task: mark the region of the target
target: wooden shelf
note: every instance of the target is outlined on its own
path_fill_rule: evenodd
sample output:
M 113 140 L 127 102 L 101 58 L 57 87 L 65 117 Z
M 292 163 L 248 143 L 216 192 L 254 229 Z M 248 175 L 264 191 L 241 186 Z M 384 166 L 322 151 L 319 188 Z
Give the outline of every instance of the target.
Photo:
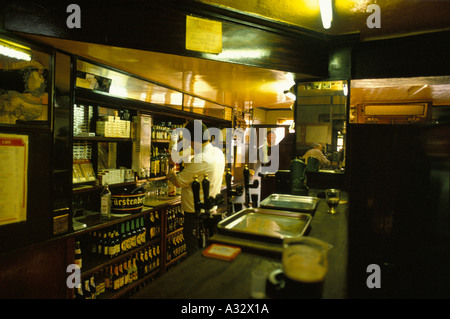
M 93 136 L 73 136 L 73 141 L 86 141 L 105 142 L 131 142 L 132 140 L 132 138 L 118 137 L 113 137 Z

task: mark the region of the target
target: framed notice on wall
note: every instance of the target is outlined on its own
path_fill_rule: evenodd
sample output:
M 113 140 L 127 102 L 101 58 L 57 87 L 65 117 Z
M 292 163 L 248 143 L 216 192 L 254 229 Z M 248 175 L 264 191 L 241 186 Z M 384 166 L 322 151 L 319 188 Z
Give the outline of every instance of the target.
M 217 54 L 222 52 L 222 22 L 216 21 L 189 16 L 186 16 L 186 49 L 191 50 Z
M 28 162 L 28 135 L 17 135 L 0 133 L 0 226 L 2 225 L 26 221 L 27 214 L 27 184 Z

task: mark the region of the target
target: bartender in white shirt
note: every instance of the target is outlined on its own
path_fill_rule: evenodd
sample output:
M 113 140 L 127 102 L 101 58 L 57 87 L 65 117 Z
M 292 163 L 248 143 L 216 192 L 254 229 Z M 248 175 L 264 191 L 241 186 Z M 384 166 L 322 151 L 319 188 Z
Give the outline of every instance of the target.
M 190 188 L 196 174 L 200 183 L 203 179 L 205 173 L 207 174 L 210 184 L 209 195 L 213 197 L 220 193 L 225 165 L 225 157 L 221 149 L 214 146 L 210 143 L 210 136 L 207 127 L 200 121 L 196 120 L 186 124 L 185 128 L 189 133 L 191 140 L 191 149 L 194 153 L 190 160 L 186 162 L 184 168 L 180 173 L 176 174 L 171 170 L 168 177 L 174 185 L 181 188 L 181 207 L 184 212 L 184 218 L 183 233 L 186 245 L 186 249 L 188 256 L 193 254 L 199 247 L 198 240 L 195 232 L 198 227 L 198 221 L 195 215 L 195 208 L 192 188 Z M 200 186 L 200 198 L 203 199 L 203 192 Z M 198 136 L 200 132 L 200 124 L 201 126 L 201 136 Z M 183 134 L 184 138 L 188 134 Z

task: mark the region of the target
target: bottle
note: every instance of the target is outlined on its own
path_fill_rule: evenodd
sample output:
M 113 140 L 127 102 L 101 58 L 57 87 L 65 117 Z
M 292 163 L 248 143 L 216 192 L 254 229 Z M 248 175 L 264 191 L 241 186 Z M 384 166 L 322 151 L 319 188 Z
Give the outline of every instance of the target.
M 137 233 L 136 235 L 134 220 L 131 220 L 131 231 L 130 229 L 131 235 L 131 245 L 132 249 L 136 248 L 137 244 Z
M 130 282 L 130 272 L 128 268 L 128 265 L 126 260 L 124 260 L 123 263 L 122 267 L 123 269 L 124 285 L 125 286 L 129 284 Z
M 169 208 L 166 214 L 167 218 L 166 216 L 167 222 L 167 227 L 166 229 L 167 233 L 173 232 L 172 231 L 172 216 L 170 212 L 170 208 Z
M 103 237 L 101 233 L 99 231 L 98 235 L 97 248 L 97 253 L 98 255 L 102 255 L 103 253 Z
M 105 278 L 105 289 L 108 291 L 114 290 L 114 286 L 113 288 L 114 282 L 114 274 L 113 267 L 111 264 L 109 268 L 107 268 L 107 272 Z
M 181 208 L 181 206 L 180 204 L 177 208 L 179 215 L 180 223 L 180 227 L 183 227 L 184 221 L 184 213 Z
M 91 299 L 96 299 L 97 295 L 97 291 L 95 282 L 95 278 L 96 277 L 92 276 L 91 275 L 89 283 L 91 295 Z
M 144 244 L 145 244 L 146 240 L 146 228 L 144 222 L 144 217 L 141 217 L 141 223 L 140 221 L 141 231 L 141 243 Z
M 131 239 L 132 235 L 131 234 L 129 225 L 129 221 L 127 221 L 126 224 L 126 234 L 127 238 L 126 241 L 126 245 L 127 251 L 131 250 L 132 248 L 131 243 Z
M 109 255 L 109 249 L 110 243 L 108 239 L 108 234 L 105 232 L 103 236 L 103 256 L 108 257 Z
M 153 256 L 151 247 L 149 247 L 148 250 L 148 264 L 149 272 L 153 271 Z
M 120 246 L 120 252 L 123 253 L 127 251 L 127 236 L 125 230 L 125 223 L 122 223 L 121 225 L 121 229 Z
M 160 168 L 160 176 L 165 176 L 167 175 L 168 163 L 167 157 L 165 151 L 162 151 L 160 155 L 159 154 Z
M 155 210 L 154 219 L 155 235 L 157 236 L 161 234 L 161 224 L 160 220 L 159 213 L 160 212 L 156 211 Z
M 82 258 L 80 242 L 78 241 L 77 240 L 75 247 L 75 263 L 81 270 L 82 266 Z
M 133 258 L 132 267 L 133 281 L 139 280 L 138 279 L 138 270 L 136 262 L 137 262 L 137 255 Z
M 74 294 L 75 299 L 85 299 L 83 293 L 83 289 L 81 284 L 77 286 L 75 290 L 75 296 Z
M 145 274 L 149 273 L 150 269 L 148 262 L 148 252 L 146 249 L 144 252 L 144 272 Z
M 101 219 L 110 219 L 111 217 L 111 193 L 108 186 L 107 184 L 101 194 L 101 202 L 100 213 Z
M 127 269 L 128 273 L 128 277 L 129 283 L 132 283 L 134 281 L 133 272 L 132 264 L 132 260 L 130 257 L 128 260 Z
M 151 268 L 156 269 L 157 267 L 157 258 L 156 245 L 153 245 L 151 249 L 152 249 L 152 263 L 153 267 Z
M 174 226 L 173 224 L 173 228 L 174 230 L 178 229 L 179 225 L 178 223 L 178 219 L 176 213 L 176 209 L 177 208 L 173 207 L 172 212 L 172 219 Z
M 159 267 L 160 263 L 160 247 L 158 244 L 156 247 L 156 266 Z
M 105 292 L 105 285 L 106 287 L 105 281 L 106 277 L 106 273 L 104 269 L 101 269 L 94 277 L 96 276 L 96 298 Z
M 119 289 L 123 287 L 124 285 L 125 276 L 124 275 L 122 263 L 119 263 L 118 267 L 119 279 Z
M 171 240 L 170 236 L 167 240 L 166 253 L 166 261 L 167 263 L 171 261 L 172 253 L 171 254 L 172 249 Z
M 112 287 L 114 291 L 118 291 L 116 290 L 120 289 L 120 279 L 118 266 L 117 263 L 114 267 L 114 272 L 112 278 Z
M 154 177 L 158 176 L 156 174 L 156 167 L 157 161 L 156 163 L 155 149 L 153 146 L 152 149 L 150 160 L 150 177 L 154 178 Z
M 159 162 L 160 162 L 158 154 L 158 149 L 159 148 L 155 147 L 155 171 L 156 169 L 155 173 L 155 177 L 161 176 L 160 175 L 160 166 Z
M 139 278 L 143 278 L 145 274 L 144 269 L 144 260 L 143 253 L 142 251 L 138 254 L 140 255 L 136 254 L 139 258 L 137 260 L 137 266 L 138 276 Z
M 136 244 L 137 246 L 141 246 L 142 245 L 141 236 L 141 232 L 142 232 L 139 222 L 141 220 L 137 219 L 136 220 L 136 229 L 135 227 L 136 235 Z
M 90 233 L 89 238 L 89 252 L 95 255 L 97 252 L 97 235 L 95 231 L 92 233 Z
M 114 257 L 118 256 L 120 254 L 121 244 L 120 238 L 119 234 L 117 230 L 116 229 L 114 233 L 115 235 L 115 253 Z
M 149 231 L 150 239 L 153 239 L 156 235 L 156 228 L 155 217 L 153 213 L 154 212 L 150 212 L 150 220 Z
M 172 245 L 173 255 L 175 259 L 178 255 L 178 240 L 177 242 L 178 235 L 174 235 L 172 238 Z
M 165 161 L 164 167 L 165 169 L 164 174 L 165 176 L 168 175 L 170 169 L 169 164 L 170 166 L 170 154 L 166 148 L 165 151 L 164 161 Z
M 89 279 L 85 279 L 84 281 L 83 290 L 83 294 L 86 300 L 87 299 L 92 299 L 92 296 L 90 290 L 90 286 Z
M 114 236 L 114 233 L 112 232 L 110 232 L 109 235 L 108 253 L 109 258 L 113 258 L 115 257 L 116 247 Z

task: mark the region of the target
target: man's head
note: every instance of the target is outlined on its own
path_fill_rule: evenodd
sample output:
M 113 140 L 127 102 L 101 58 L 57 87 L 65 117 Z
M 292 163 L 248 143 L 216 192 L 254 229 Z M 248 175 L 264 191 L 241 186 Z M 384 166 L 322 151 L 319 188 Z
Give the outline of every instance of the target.
M 191 141 L 192 146 L 194 142 L 197 143 L 202 144 L 210 141 L 210 135 L 207 126 L 204 124 L 199 120 L 195 120 L 188 122 L 184 128 L 185 129 L 189 132 L 189 137 Z
M 318 149 L 318 150 L 322 151 L 323 147 L 322 145 L 318 143 L 314 143 L 313 146 L 314 149 Z

